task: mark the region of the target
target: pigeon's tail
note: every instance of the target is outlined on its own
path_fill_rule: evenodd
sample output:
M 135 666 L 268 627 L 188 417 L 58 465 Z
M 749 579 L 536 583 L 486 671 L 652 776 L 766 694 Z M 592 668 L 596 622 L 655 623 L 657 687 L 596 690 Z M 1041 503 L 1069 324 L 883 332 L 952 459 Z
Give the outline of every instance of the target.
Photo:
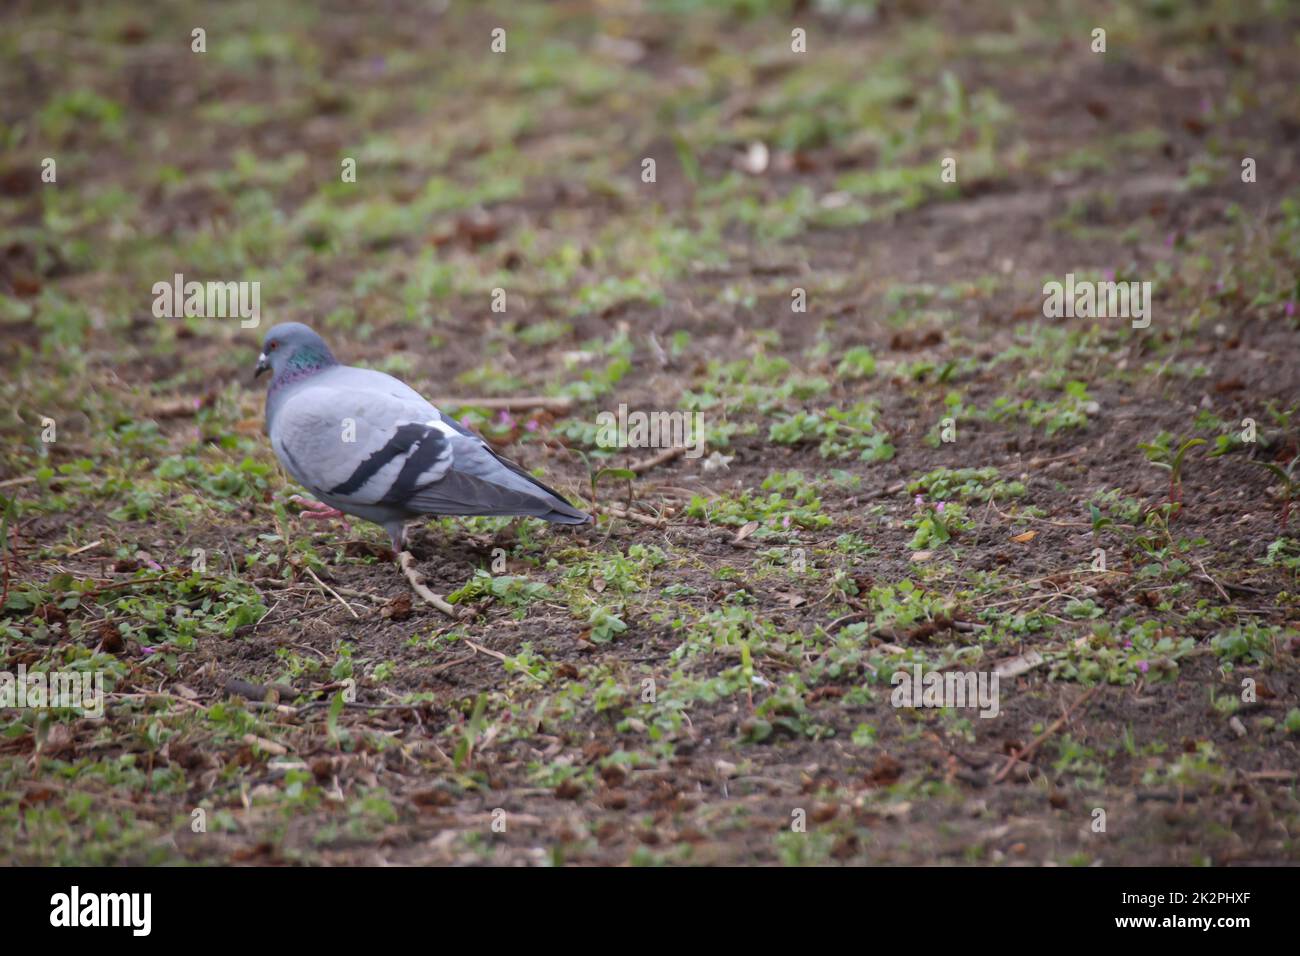
M 566 504 L 555 508 L 548 513 L 540 516 L 543 520 L 557 524 L 574 525 L 589 523 L 593 520 L 591 515 Z
M 423 487 L 403 502 L 403 507 L 410 513 L 493 516 L 523 516 L 539 518 L 554 523 L 576 525 L 593 520 L 584 512 L 573 507 L 562 495 L 507 460 L 499 459 L 500 465 L 486 478 L 453 470 L 437 481 Z
M 594 520 L 591 515 L 572 506 L 564 496 L 511 462 L 502 460 L 514 473 L 525 479 L 552 499 L 549 511 L 535 516 L 552 523 L 570 525 L 584 524 Z

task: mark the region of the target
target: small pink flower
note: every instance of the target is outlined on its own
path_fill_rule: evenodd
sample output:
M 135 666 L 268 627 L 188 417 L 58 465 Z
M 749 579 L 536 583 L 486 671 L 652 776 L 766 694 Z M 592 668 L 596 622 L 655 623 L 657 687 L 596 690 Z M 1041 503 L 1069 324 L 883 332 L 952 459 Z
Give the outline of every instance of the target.
M 786 529 L 790 528 L 791 519 L 788 515 L 783 518 L 782 527 Z
M 946 503 L 941 501 L 936 504 L 935 508 L 936 512 L 940 514 L 944 514 Z
M 922 495 L 917 494 L 914 499 L 914 507 L 921 508 L 924 504 Z
M 1134 645 L 1131 639 L 1126 639 L 1123 643 L 1123 648 L 1130 648 Z
M 535 419 L 531 419 L 526 422 L 525 427 L 528 432 L 535 432 L 540 428 L 538 423 Z
M 1147 673 L 1149 669 L 1149 662 L 1145 660 L 1137 661 L 1137 666 L 1142 673 Z
M 510 428 L 514 426 L 514 420 L 507 410 L 503 410 L 498 414 L 497 423 L 504 428 Z
M 1287 302 L 1285 310 L 1285 314 L 1289 317 L 1295 315 L 1296 304 L 1294 300 L 1292 300 Z
M 1176 234 L 1171 232 L 1167 234 L 1165 242 L 1166 247 L 1172 248 L 1175 243 Z
M 1106 271 L 1106 275 L 1107 281 L 1114 281 L 1116 273 L 1115 269 L 1111 268 Z

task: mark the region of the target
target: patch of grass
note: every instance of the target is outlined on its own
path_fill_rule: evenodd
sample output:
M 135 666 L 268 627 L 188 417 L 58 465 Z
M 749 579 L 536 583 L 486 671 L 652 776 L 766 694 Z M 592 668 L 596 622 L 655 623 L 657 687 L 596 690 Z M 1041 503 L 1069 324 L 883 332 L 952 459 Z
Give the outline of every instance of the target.
M 1096 414 L 1097 404 L 1092 400 L 1085 383 L 1076 380 L 1066 383 L 1061 396 L 1053 400 L 996 398 L 986 413 L 991 420 L 1002 422 L 1016 420 L 1023 420 L 1033 427 L 1042 427 L 1049 437 L 1059 432 L 1085 428 L 1089 422 L 1088 414 Z
M 860 402 L 845 410 L 832 408 L 816 412 L 797 412 L 781 417 L 769 426 L 768 439 L 778 444 L 795 445 L 815 443 L 819 454 L 824 458 L 842 459 L 853 456 L 862 461 L 878 462 L 891 460 L 895 452 L 888 433 L 877 429 L 877 411 L 868 403 Z
M 922 494 L 937 501 L 977 501 L 1004 500 L 1025 495 L 1026 490 L 1022 481 L 1001 481 L 997 468 L 992 467 L 951 469 L 944 467 L 932 471 L 908 483 L 907 490 L 910 495 Z

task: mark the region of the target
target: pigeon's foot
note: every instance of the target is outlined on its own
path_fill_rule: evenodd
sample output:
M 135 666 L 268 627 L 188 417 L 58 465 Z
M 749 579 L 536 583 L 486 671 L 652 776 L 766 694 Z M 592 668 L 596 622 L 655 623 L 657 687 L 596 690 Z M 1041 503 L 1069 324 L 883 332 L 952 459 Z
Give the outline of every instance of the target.
M 407 551 L 407 539 L 404 520 L 397 520 L 383 525 L 384 529 L 388 533 L 395 555 L 399 555 L 403 552 Z
M 351 527 L 343 512 L 321 502 L 308 499 L 293 494 L 288 500 L 299 505 L 301 509 L 300 517 L 312 519 L 339 519 L 343 525 L 346 532 L 351 534 Z
M 336 517 L 341 517 L 343 513 L 322 502 L 311 500 L 298 495 L 293 495 L 287 500 L 301 507 L 304 517 L 319 517 L 323 518 Z

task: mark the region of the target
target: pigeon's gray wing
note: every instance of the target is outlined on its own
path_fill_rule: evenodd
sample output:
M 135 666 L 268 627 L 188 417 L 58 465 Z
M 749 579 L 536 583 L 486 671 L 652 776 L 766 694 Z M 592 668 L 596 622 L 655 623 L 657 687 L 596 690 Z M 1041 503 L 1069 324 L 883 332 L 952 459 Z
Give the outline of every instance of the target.
M 345 511 L 361 513 L 382 509 L 408 514 L 487 515 L 526 515 L 561 523 L 583 523 L 590 517 L 569 505 L 560 494 L 493 452 L 481 438 L 449 419 L 408 387 L 375 389 L 380 378 L 402 384 L 373 372 L 369 380 L 352 376 L 321 377 L 320 384 L 303 383 L 278 409 L 270 430 L 273 447 L 292 475 L 323 500 Z
M 345 510 L 350 506 L 382 506 L 400 508 L 402 501 L 416 490 L 444 476 L 452 462 L 451 437 L 462 437 L 443 421 L 435 409 L 416 394 L 341 385 L 336 378 L 301 384 L 277 409 L 269 431 L 273 448 L 292 475 L 320 498 Z

